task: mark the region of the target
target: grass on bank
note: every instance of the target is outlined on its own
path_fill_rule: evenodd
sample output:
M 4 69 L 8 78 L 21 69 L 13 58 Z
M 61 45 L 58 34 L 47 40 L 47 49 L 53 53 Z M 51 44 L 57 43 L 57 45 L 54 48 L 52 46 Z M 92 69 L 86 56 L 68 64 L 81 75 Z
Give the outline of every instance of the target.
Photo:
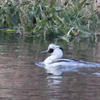
M 0 31 L 3 31 L 10 34 L 16 33 L 25 34 L 31 36 L 42 36 L 43 38 L 52 37 L 59 37 L 65 40 L 69 41 L 75 37 L 88 37 L 92 35 L 96 29 L 99 29 L 100 25 L 100 20 L 96 12 L 93 7 L 93 2 L 90 0 L 82 0 L 80 3 L 80 0 L 75 0 L 77 1 L 71 0 L 66 3 L 66 5 L 57 0 L 50 0 L 52 1 L 46 0 L 34 0 L 34 2 L 31 1 L 31 0 L 26 3 L 22 3 L 18 2 L 19 3 L 14 3 L 10 0 L 6 0 L 6 2 L 2 1 L 1 3 L 0 1 Z

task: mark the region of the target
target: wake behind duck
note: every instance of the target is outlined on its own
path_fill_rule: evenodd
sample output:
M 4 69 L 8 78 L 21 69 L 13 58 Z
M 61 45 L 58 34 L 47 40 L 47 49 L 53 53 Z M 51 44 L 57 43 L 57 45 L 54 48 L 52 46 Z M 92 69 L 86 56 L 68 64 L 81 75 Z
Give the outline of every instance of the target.
M 44 62 L 40 62 L 35 64 L 41 67 L 44 67 L 46 70 L 48 74 L 59 75 L 60 75 L 64 72 L 74 70 L 78 68 L 89 67 L 100 67 L 100 64 L 99 63 L 89 62 L 84 61 L 80 60 L 70 59 L 65 59 L 61 58 L 63 57 L 63 50 L 60 46 L 53 44 L 51 44 L 47 47 L 49 48 L 45 51 L 40 52 L 43 53 L 48 53 L 51 55 L 45 59 Z

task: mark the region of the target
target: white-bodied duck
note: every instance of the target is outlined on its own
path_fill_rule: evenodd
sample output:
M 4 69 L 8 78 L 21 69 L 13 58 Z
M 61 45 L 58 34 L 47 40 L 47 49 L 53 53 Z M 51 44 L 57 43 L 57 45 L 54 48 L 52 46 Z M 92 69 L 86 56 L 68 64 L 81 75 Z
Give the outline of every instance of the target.
M 49 48 L 45 51 L 40 52 L 43 53 L 49 53 L 50 55 L 50 56 L 46 58 L 42 64 L 43 65 L 44 63 L 45 69 L 46 69 L 48 74 L 59 75 L 61 75 L 63 72 L 68 71 L 75 70 L 76 68 L 87 67 L 100 67 L 100 64 L 99 63 L 87 62 L 81 60 L 69 59 L 65 59 L 61 58 L 63 57 L 63 51 L 62 47 L 59 46 L 54 44 L 51 44 L 47 47 Z M 40 63 L 36 63 L 36 65 L 41 66 L 41 64 Z

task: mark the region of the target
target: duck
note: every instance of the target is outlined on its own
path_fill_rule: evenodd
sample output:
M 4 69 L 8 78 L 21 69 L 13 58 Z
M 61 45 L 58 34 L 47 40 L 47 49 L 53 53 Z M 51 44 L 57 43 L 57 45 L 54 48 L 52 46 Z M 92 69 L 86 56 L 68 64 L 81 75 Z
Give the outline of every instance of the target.
M 44 69 L 45 68 L 48 75 L 61 75 L 64 73 L 62 72 L 71 71 L 79 68 L 88 67 L 100 67 L 100 64 L 98 63 L 91 62 L 87 62 L 82 60 L 72 59 L 67 59 L 63 58 L 64 51 L 62 47 L 58 45 L 54 44 L 49 44 L 48 49 L 44 51 L 40 52 L 43 54 L 50 54 L 42 63 L 41 65 L 44 65 Z M 40 66 L 40 63 L 36 63 L 36 65 Z

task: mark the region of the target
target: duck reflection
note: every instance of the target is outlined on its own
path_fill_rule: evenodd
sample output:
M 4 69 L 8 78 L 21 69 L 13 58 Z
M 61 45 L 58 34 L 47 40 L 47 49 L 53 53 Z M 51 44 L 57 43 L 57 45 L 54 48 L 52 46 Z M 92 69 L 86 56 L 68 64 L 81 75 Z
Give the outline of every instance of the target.
M 50 75 L 46 78 L 47 82 L 47 87 L 46 87 L 48 91 L 47 92 L 48 97 L 49 95 L 49 100 L 60 100 L 60 95 L 62 90 L 61 86 L 62 82 L 62 76 L 56 76 Z

